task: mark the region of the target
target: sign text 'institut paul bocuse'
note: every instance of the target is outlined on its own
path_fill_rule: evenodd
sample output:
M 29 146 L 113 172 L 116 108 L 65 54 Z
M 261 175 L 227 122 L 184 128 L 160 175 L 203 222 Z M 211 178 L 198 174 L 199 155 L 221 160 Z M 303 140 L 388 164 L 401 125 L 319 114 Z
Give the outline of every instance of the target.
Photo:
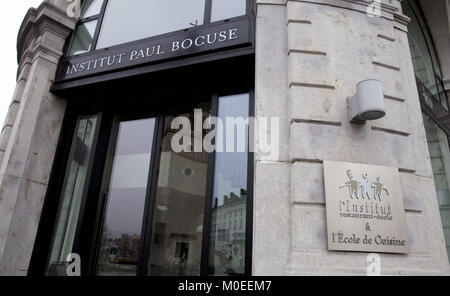
M 396 253 L 409 253 L 408 233 L 406 226 L 406 221 L 398 169 L 389 167 L 333 161 L 325 161 L 324 166 L 327 224 L 328 250 Z
M 173 58 L 215 50 L 248 44 L 250 42 L 249 25 L 248 20 L 239 20 L 233 22 L 220 24 L 206 28 L 196 28 L 170 35 L 156 38 L 151 38 L 141 41 L 99 50 L 78 56 L 69 57 L 62 61 L 61 66 L 58 71 L 57 81 L 61 81 L 105 72 L 154 62 L 166 59 Z

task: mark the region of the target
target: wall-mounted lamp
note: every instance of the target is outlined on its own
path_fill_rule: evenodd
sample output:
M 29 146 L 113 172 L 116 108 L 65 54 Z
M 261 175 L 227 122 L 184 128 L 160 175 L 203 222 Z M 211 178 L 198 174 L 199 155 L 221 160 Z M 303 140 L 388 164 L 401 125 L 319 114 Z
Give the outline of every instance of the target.
M 350 121 L 354 123 L 364 124 L 368 120 L 375 120 L 384 117 L 386 113 L 384 107 L 384 96 L 382 86 L 380 80 L 370 79 L 362 81 L 357 84 L 357 91 L 356 95 L 348 98 L 348 104 Z

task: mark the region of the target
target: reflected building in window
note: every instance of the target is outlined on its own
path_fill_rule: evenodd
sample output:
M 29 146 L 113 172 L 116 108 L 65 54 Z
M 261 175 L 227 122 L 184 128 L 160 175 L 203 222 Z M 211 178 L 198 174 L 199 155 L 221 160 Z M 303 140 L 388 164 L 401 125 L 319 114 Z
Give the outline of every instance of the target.
M 220 199 L 221 202 L 219 203 L 219 198 L 215 198 L 213 206 L 212 217 L 211 232 L 215 234 L 211 243 L 211 249 L 214 252 L 210 255 L 212 259 L 212 268 L 211 273 L 218 275 L 244 275 L 245 251 L 245 240 L 246 230 L 245 226 L 247 194 L 246 190 L 241 189 L 239 196 L 232 192 Z
M 204 212 L 208 159 L 208 155 L 205 151 L 199 152 L 193 152 L 193 143 L 197 140 L 202 139 L 208 130 L 204 130 L 197 139 L 194 130 L 194 113 L 177 114 L 189 120 L 190 129 L 182 130 L 172 129 L 172 124 L 175 116 L 166 116 L 164 125 L 159 163 L 159 171 L 156 191 L 155 206 L 153 212 L 152 236 L 148 266 L 148 275 L 181 276 L 193 276 L 200 275 Z M 174 152 L 172 142 L 175 136 L 186 136 L 181 142 L 190 138 L 190 144 L 184 143 L 184 150 L 180 152 Z M 204 110 L 201 117 L 202 123 L 210 114 L 210 104 L 202 104 L 195 107 Z

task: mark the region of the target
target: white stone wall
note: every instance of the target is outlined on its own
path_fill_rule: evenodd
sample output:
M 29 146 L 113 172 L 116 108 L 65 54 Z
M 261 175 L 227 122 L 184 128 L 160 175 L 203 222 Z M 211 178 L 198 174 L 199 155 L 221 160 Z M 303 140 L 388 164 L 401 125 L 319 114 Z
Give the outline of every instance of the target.
M 411 249 L 408 255 L 381 254 L 383 274 L 413 275 L 450 273 L 425 134 L 406 32 L 408 19 L 401 15 L 400 0 L 384 0 L 380 17 L 371 18 L 366 15 L 367 1 L 325 0 L 296 1 L 276 0 L 258 0 L 256 27 L 256 117 L 280 117 L 280 155 L 275 159 L 256 154 L 253 271 L 254 275 L 325 275 L 366 274 L 366 253 L 332 252 L 327 250 L 325 203 L 323 179 L 323 160 L 336 160 L 399 167 Z M 370 78 L 380 79 L 383 84 L 387 114 L 385 118 L 362 125 L 349 123 L 346 99 L 355 93 L 357 82 Z

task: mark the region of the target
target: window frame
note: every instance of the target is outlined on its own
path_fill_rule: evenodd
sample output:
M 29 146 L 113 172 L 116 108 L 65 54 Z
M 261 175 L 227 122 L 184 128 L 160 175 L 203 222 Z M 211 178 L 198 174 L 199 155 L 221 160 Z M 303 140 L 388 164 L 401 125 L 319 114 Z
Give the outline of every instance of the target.
M 92 113 L 88 112 L 89 113 L 78 115 L 76 119 L 74 127 L 72 136 L 74 141 L 76 136 L 77 128 L 80 120 L 84 117 L 91 117 L 95 116 L 97 121 L 93 130 L 91 148 L 86 161 L 86 173 L 81 190 L 79 213 L 81 213 L 85 203 L 84 202 L 85 198 L 84 196 L 89 185 L 89 181 L 88 177 L 91 172 L 93 164 L 95 149 L 97 145 L 97 139 L 99 135 L 100 129 L 97 124 L 101 121 L 102 116 L 102 112 L 96 112 Z M 61 185 L 62 185 L 61 189 L 59 193 L 59 202 L 57 214 L 54 221 L 59 220 L 62 207 L 64 203 L 65 197 L 63 196 L 65 187 L 67 186 L 67 179 L 70 172 L 69 167 L 72 154 L 73 146 L 76 143 L 73 141 L 69 146 L 70 150 L 67 155 L 67 163 L 65 172 L 64 172 Z M 50 267 L 50 260 L 52 256 L 51 248 L 52 248 L 55 240 L 55 236 L 58 229 L 57 225 L 55 224 L 52 234 L 52 240 L 50 245 L 47 263 L 47 266 Z M 75 248 L 76 244 L 77 235 L 76 231 L 74 232 L 72 248 Z M 75 231 L 81 223 L 78 219 L 83 216 L 79 214 L 77 218 L 77 221 L 75 224 Z M 70 218 L 70 214 L 68 214 L 68 221 Z M 73 200 L 73 196 L 70 198 Z M 59 251 L 62 252 L 62 249 Z M 61 255 L 57 256 L 60 257 Z
M 249 116 L 254 116 L 254 25 L 253 10 L 254 0 L 247 0 L 247 15 L 239 16 L 231 19 L 214 22 L 214 26 L 237 20 L 249 20 L 249 37 L 252 41 L 247 45 L 218 52 L 208 52 L 202 55 L 185 57 L 148 65 L 127 69 L 121 72 L 112 72 L 74 79 L 52 87 L 52 91 L 68 101 L 48 187 L 39 224 L 28 273 L 30 275 L 43 276 L 45 272 L 55 223 L 55 214 L 59 208 L 60 201 L 61 185 L 68 159 L 68 154 L 74 130 L 74 123 L 79 115 L 102 114 L 98 126 L 101 131 L 98 136 L 93 157 L 94 161 L 89 176 L 89 184 L 85 198 L 84 212 L 79 212 L 84 216 L 79 218 L 80 225 L 77 229 L 77 245 L 72 249 L 82 257 L 81 271 L 82 275 L 93 275 L 95 270 L 94 254 L 96 231 L 94 224 L 99 214 L 99 197 L 110 134 L 111 123 L 113 119 L 113 110 L 117 105 L 139 111 L 141 105 L 147 108 L 151 100 L 159 101 L 163 97 L 175 98 L 168 77 L 178 77 L 185 87 L 176 89 L 176 95 L 189 96 L 194 99 L 201 95 L 207 100 L 213 100 L 213 93 L 216 97 L 236 94 L 249 93 Z M 252 272 L 253 204 L 254 154 L 248 152 L 247 195 L 245 276 L 250 276 Z M 180 34 L 180 30 L 165 34 L 134 41 L 114 46 L 122 48 L 141 43 L 148 39 L 158 39 L 162 36 Z M 102 50 L 96 50 L 91 46 L 92 51 L 64 58 L 85 57 L 102 54 Z M 246 70 L 237 74 L 240 78 L 224 84 L 225 78 L 235 74 L 236 66 Z M 149 93 L 146 89 L 146 79 L 155 83 L 157 87 Z M 97 16 L 101 18 L 104 14 L 107 0 L 104 0 L 101 14 L 80 21 L 92 20 Z M 133 99 L 123 102 L 121 97 L 123 89 L 129 89 L 125 94 Z M 144 252 L 140 252 L 140 256 L 151 251 L 142 244 Z M 146 269 L 139 269 L 138 276 L 146 275 Z M 151 161 L 149 173 L 158 167 Z M 212 197 L 212 189 L 210 195 L 205 197 L 205 205 Z M 153 210 L 154 205 L 148 204 L 145 211 Z M 176 104 L 184 104 L 184 100 L 175 100 Z M 146 197 L 146 201 L 154 202 L 154 198 Z M 222 71 L 210 74 L 219 67 Z M 65 45 L 68 46 L 72 38 L 68 38 Z M 212 212 L 204 212 L 206 218 Z M 148 260 L 139 259 L 146 264 Z M 156 188 L 150 184 L 147 188 Z M 201 263 L 208 264 L 208 260 Z M 69 51 L 67 46 L 64 51 Z M 156 157 L 156 153 L 151 154 Z
M 433 95 L 430 91 L 416 75 L 415 78 L 422 112 L 429 117 L 450 137 L 450 125 L 446 123 L 441 119 L 443 115 L 450 116 L 450 110 L 446 110 L 441 104 L 440 100 Z M 439 74 L 442 71 L 436 71 L 434 59 L 438 57 L 436 53 L 432 37 L 429 34 L 429 30 L 419 4 L 416 0 L 407 0 L 404 5 L 409 5 L 417 20 L 418 20 L 418 24 L 425 41 L 427 50 L 431 60 L 431 64 L 433 71 L 436 87 L 440 86 L 445 89 L 441 78 Z M 444 99 L 449 107 L 450 108 L 450 101 L 445 91 L 442 94 Z M 427 99 L 431 98 L 433 103 L 431 106 Z M 439 60 L 436 61 L 439 67 Z
M 409 5 L 417 20 L 422 34 L 424 38 L 426 47 L 431 60 L 431 65 L 433 70 L 434 78 L 438 93 L 437 96 L 443 96 L 442 99 L 446 100 L 449 110 L 446 110 L 442 104 L 439 97 L 437 99 L 417 76 L 415 77 L 422 114 L 423 125 L 425 125 L 424 121 L 427 120 L 424 116 L 428 117 L 431 122 L 446 135 L 448 145 L 450 145 L 450 124 L 447 122 L 450 117 L 450 108 L 449 99 L 450 99 L 445 91 L 444 85 L 440 75 L 442 73 L 441 69 L 436 69 L 436 66 L 440 67 L 440 62 L 435 47 L 434 42 L 427 24 L 422 10 L 417 0 L 407 0 L 405 5 Z M 444 90 L 443 93 L 439 93 L 439 87 Z M 430 105 L 430 98 L 432 103 Z M 439 207 L 438 206 L 440 212 L 440 205 Z
M 159 38 L 165 36 L 171 35 L 178 32 L 183 31 L 188 31 L 192 28 L 187 28 L 162 34 L 157 35 L 122 43 L 100 49 L 96 49 L 98 41 L 106 10 L 109 0 L 103 0 L 102 6 L 99 14 L 84 18 L 80 18 L 77 23 L 75 29 L 70 36 L 68 44 L 65 53 L 64 57 L 81 57 L 85 55 L 89 55 L 96 51 L 101 51 L 107 49 L 119 47 L 129 44 L 135 43 L 145 39 L 154 38 Z M 78 26 L 84 23 L 97 20 L 97 23 L 91 46 L 89 51 L 82 53 L 73 55 L 69 55 L 70 50 L 74 39 L 74 35 Z M 244 15 L 234 17 L 222 20 L 211 22 L 212 0 L 205 0 L 205 4 L 204 17 L 203 24 L 195 27 L 196 29 L 201 27 L 223 22 L 228 22 L 232 20 L 237 19 L 244 17 L 247 17 L 253 12 L 254 0 L 246 0 L 246 11 Z M 84 0 L 82 1 L 81 9 L 86 2 Z
M 428 120 L 444 133 L 446 137 L 448 146 L 450 149 L 450 132 L 449 130 L 431 111 L 431 113 L 427 111 L 423 110 L 422 113 L 422 120 L 425 122 L 426 119 L 425 116 L 429 118 Z M 449 205 L 443 206 L 440 205 L 438 200 L 437 199 L 439 212 L 439 216 L 442 220 L 441 212 L 441 208 L 450 208 L 450 206 Z M 446 238 L 444 234 L 444 242 L 447 249 L 447 243 L 448 243 Z M 446 251 L 448 256 L 450 256 L 450 252 Z M 444 227 L 442 224 L 442 228 L 444 231 Z M 437 192 L 437 187 L 436 189 L 436 194 Z M 433 175 L 434 177 L 434 173 L 433 171 Z M 426 139 L 427 142 L 429 141 Z M 435 184 L 432 185 L 436 186 Z M 431 165 L 431 160 L 430 163 Z M 433 167 L 432 170 L 434 169 Z M 449 262 L 450 264 L 450 259 Z
M 160 149 L 164 125 L 164 117 L 162 114 L 157 121 L 152 157 L 150 162 L 149 179 L 147 186 L 147 192 L 142 235 L 143 241 L 140 246 L 137 274 L 139 276 L 146 276 L 148 269 L 148 262 L 150 258 L 151 243 L 151 239 L 153 235 L 153 219 L 159 171 L 159 162 L 161 154 L 161 149 Z M 202 241 L 200 272 L 200 276 L 210 276 L 209 269 L 210 248 L 211 236 L 211 225 L 214 184 L 215 162 L 215 152 L 208 153 L 206 184 Z M 254 152 L 247 151 L 247 189 L 246 218 L 245 249 L 245 267 L 244 276 L 251 276 L 252 272 L 253 226 L 253 192 L 254 170 Z M 213 93 L 211 100 L 211 116 L 218 116 L 218 112 L 220 93 Z M 249 89 L 248 93 L 249 97 L 249 112 L 248 117 L 252 117 L 255 113 L 254 96 L 254 89 Z M 249 132 L 249 144 L 252 140 L 252 133 Z
M 445 91 L 441 95 L 439 92 L 439 88 L 443 89 L 445 90 L 441 75 L 442 72 L 441 69 L 436 69 L 436 62 L 438 67 L 440 66 L 440 62 L 436 51 L 433 39 L 429 32 L 430 32 L 424 16 L 419 4 L 416 0 L 406 0 L 405 5 L 409 5 L 414 15 L 417 20 L 422 34 L 424 38 L 426 47 L 429 55 L 434 76 L 434 80 L 437 90 L 439 96 L 443 96 L 442 100 L 445 100 L 449 109 L 446 113 L 450 113 L 450 99 L 447 95 Z M 415 77 L 417 84 L 427 89 L 420 79 L 416 75 Z M 440 104 L 440 97 L 436 98 L 433 94 L 430 93 L 431 97 Z M 422 111 L 426 112 L 428 116 L 430 112 L 429 108 L 425 108 L 427 109 Z M 421 99 L 422 110 L 424 108 L 424 105 Z M 431 115 L 432 118 L 437 118 L 435 115 Z M 444 129 L 448 131 L 448 128 Z
M 97 41 L 101 26 L 98 25 L 103 21 L 104 10 L 105 11 L 108 0 L 103 0 L 103 1 L 100 12 L 98 14 L 83 18 L 84 17 L 80 17 L 78 20 L 74 30 L 70 36 L 69 40 L 67 47 L 65 51 L 65 56 L 79 56 L 88 53 L 92 52 L 94 48 L 95 49 Z M 76 33 L 79 26 L 85 23 L 92 21 L 96 21 L 97 20 L 96 28 L 95 29 L 94 34 L 90 48 L 90 50 L 80 54 L 70 55 L 69 54 L 70 51 L 73 44 L 74 38 Z M 87 2 L 83 0 L 80 6 L 80 12 L 83 10 L 84 6 Z
M 83 187 L 82 197 L 72 251 L 79 254 L 81 247 L 79 243 L 80 234 L 79 230 L 83 222 L 88 190 L 92 187 L 91 178 L 94 172 L 96 159 L 101 151 L 100 147 L 103 139 L 100 132 L 104 128 L 105 117 L 105 113 L 97 108 L 91 108 L 85 109 L 73 102 L 68 102 L 65 112 L 54 160 L 45 197 L 34 245 L 29 266 L 28 275 L 35 276 L 41 276 L 47 274 L 48 261 L 51 255 L 51 249 L 53 242 L 54 231 L 56 230 L 57 214 L 63 201 L 62 192 L 64 185 L 67 166 L 69 162 L 70 150 L 76 130 L 78 118 L 82 116 L 97 115 L 97 121 L 87 170 L 85 183 Z
M 86 110 L 85 105 L 69 102 L 65 116 L 43 209 L 31 260 L 28 275 L 43 276 L 47 271 L 48 261 L 50 257 L 54 231 L 58 222 L 54 213 L 58 212 L 62 200 L 61 195 L 73 137 L 77 120 L 81 115 L 98 114 L 98 119 L 92 146 L 92 154 L 90 158 L 78 219 L 74 242 L 72 250 L 82 258 L 81 271 L 82 276 L 95 276 L 98 251 L 98 239 L 101 231 L 99 222 L 103 215 L 102 206 L 102 199 L 99 195 L 101 191 L 102 181 L 109 144 L 113 119 L 116 112 L 106 107 L 90 107 Z M 145 204 L 136 276 L 147 276 L 148 261 L 150 257 L 153 219 L 159 170 L 159 164 L 165 116 L 161 114 L 156 116 L 155 130 L 146 191 Z M 208 154 L 203 228 L 200 270 L 200 276 L 208 276 L 210 252 L 211 226 L 214 180 L 214 173 L 215 151 Z M 248 151 L 247 178 L 247 193 L 245 237 L 245 271 L 243 276 L 251 276 L 252 272 L 253 226 L 253 208 L 254 156 L 253 152 Z M 249 118 L 255 115 L 254 90 L 252 86 L 246 90 L 233 90 L 225 92 L 215 92 L 210 94 L 212 116 L 218 116 L 218 97 L 235 94 L 249 93 Z M 249 142 L 253 140 L 253 132 L 248 132 Z

